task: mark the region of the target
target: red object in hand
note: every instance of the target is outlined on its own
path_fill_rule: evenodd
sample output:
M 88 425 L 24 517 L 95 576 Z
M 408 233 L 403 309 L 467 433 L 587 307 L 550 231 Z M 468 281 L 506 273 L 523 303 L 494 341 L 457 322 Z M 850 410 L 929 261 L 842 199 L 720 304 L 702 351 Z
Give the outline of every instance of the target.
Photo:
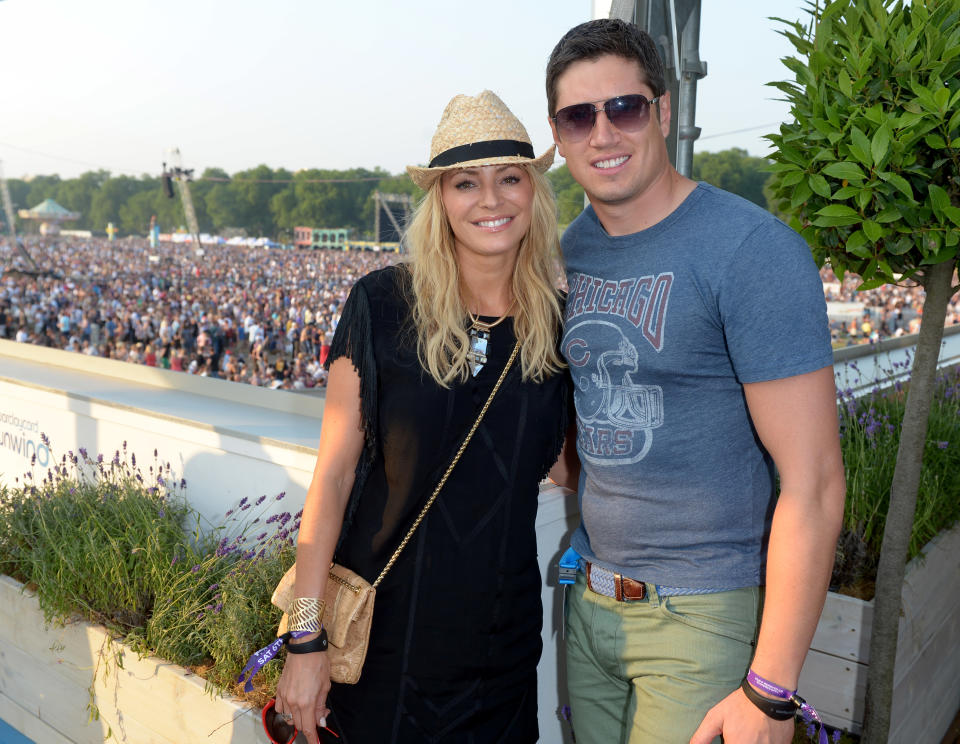
M 275 709 L 275 699 L 271 699 L 262 710 L 262 718 L 264 730 L 272 744 L 294 744 L 299 730 L 292 724 L 286 721 Z M 324 730 L 334 737 L 340 739 L 339 735 L 327 726 Z M 318 736 L 321 731 L 318 726 Z

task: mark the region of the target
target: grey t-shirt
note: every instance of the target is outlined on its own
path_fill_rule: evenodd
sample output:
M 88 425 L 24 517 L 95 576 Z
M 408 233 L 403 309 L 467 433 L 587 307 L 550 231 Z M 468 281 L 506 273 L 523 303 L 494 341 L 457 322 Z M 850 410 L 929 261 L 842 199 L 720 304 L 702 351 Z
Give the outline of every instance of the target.
M 795 376 L 833 365 L 822 284 L 808 246 L 794 231 L 754 204 L 701 182 L 682 204 L 664 220 L 637 234 L 609 237 L 589 206 L 568 228 L 562 240 L 569 287 L 563 348 L 575 385 L 579 453 L 583 466 L 579 491 L 582 523 L 573 536 L 573 546 L 583 557 L 633 578 L 663 585 L 696 588 L 738 588 L 762 583 L 767 533 L 775 501 L 774 468 L 751 423 L 741 384 Z

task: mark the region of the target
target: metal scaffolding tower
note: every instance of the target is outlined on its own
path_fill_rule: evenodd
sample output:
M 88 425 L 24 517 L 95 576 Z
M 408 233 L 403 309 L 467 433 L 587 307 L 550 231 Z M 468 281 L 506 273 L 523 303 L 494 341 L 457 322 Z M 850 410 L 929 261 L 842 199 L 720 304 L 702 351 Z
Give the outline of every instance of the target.
M 374 241 L 379 242 L 399 242 L 402 237 L 404 228 L 408 221 L 413 208 L 413 200 L 409 194 L 394 194 L 375 191 L 374 196 L 375 219 L 374 230 Z M 386 214 L 390 224 L 392 231 L 381 223 L 381 214 Z M 392 203 L 400 206 L 401 211 L 400 215 L 401 219 L 397 219 L 397 210 L 391 208 Z M 394 234 L 387 235 L 388 231 Z
M 163 165 L 163 180 L 169 197 L 173 196 L 170 181 L 176 182 L 180 195 L 188 227 L 195 241 L 195 246 L 198 250 L 203 248 L 200 238 L 198 223 L 189 187 L 189 182 L 193 176 L 193 169 L 183 169 L 182 160 L 179 148 L 175 147 L 168 150 L 172 164 L 169 170 L 165 161 Z
M 0 162 L 0 199 L 2 199 L 5 216 L 11 242 L 11 249 L 15 249 L 23 256 L 34 272 L 40 272 L 40 269 L 32 257 L 20 243 L 17 239 L 15 225 L 15 216 L 7 182 L 3 171 L 2 162 Z
M 16 235 L 14 219 L 15 216 L 7 182 L 3 170 L 2 161 L 0 161 L 0 198 L 2 198 L 3 206 L 5 214 L 7 226 L 13 246 L 16 245 Z

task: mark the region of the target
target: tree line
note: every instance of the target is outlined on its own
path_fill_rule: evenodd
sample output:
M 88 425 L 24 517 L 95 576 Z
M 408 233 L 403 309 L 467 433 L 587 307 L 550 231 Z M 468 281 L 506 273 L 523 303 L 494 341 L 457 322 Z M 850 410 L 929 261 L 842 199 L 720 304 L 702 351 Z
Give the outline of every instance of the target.
M 189 184 L 200 229 L 208 233 L 222 233 L 231 229 L 241 229 L 250 235 L 269 237 L 290 243 L 294 226 L 349 228 L 356 239 L 372 238 L 374 219 L 374 191 L 412 195 L 416 201 L 423 193 L 405 174 L 393 175 L 381 169 L 320 170 L 312 169 L 293 172 L 262 165 L 230 175 L 221 168 L 209 168 Z M 179 196 L 168 199 L 160 175 L 126 176 L 100 170 L 87 172 L 75 178 L 63 179 L 56 175 L 38 176 L 28 179 L 7 179 L 12 201 L 19 208 L 31 208 L 49 197 L 81 217 L 66 227 L 102 232 L 111 221 L 121 234 L 146 234 L 152 216 L 156 216 L 162 232 L 171 232 L 186 224 Z M 695 153 L 693 177 L 733 192 L 770 209 L 765 190 L 769 160 L 748 155 L 742 148 L 715 153 Z M 583 189 L 571 177 L 565 164 L 547 173 L 558 199 L 559 224 L 565 228 L 584 207 Z
M 359 239 L 372 233 L 374 218 L 374 191 L 421 195 L 419 190 L 406 175 L 396 176 L 380 169 L 321 170 L 312 169 L 295 172 L 262 165 L 231 175 L 219 168 L 209 168 L 189 184 L 200 231 L 219 234 L 231 229 L 245 230 L 247 234 L 291 241 L 294 226 L 350 228 Z M 126 176 L 100 170 L 85 173 L 76 178 L 62 179 L 56 175 L 34 177 L 29 180 L 7 179 L 12 201 L 19 208 L 31 208 L 48 197 L 82 216 L 65 227 L 102 232 L 111 221 L 122 234 L 146 235 L 152 215 L 156 217 L 163 232 L 171 232 L 186 225 L 179 194 L 174 184 L 175 198 L 168 198 L 160 175 Z

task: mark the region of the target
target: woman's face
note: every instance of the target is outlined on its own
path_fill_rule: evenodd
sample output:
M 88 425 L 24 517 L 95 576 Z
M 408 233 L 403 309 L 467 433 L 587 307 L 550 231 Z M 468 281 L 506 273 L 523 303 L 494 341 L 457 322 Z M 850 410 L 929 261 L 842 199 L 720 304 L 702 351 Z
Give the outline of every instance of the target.
M 454 235 L 458 255 L 462 258 L 467 254 L 479 256 L 502 256 L 516 253 L 531 224 L 534 187 L 528 172 L 521 166 L 507 164 L 455 170 L 443 174 L 441 182 L 441 198 Z

